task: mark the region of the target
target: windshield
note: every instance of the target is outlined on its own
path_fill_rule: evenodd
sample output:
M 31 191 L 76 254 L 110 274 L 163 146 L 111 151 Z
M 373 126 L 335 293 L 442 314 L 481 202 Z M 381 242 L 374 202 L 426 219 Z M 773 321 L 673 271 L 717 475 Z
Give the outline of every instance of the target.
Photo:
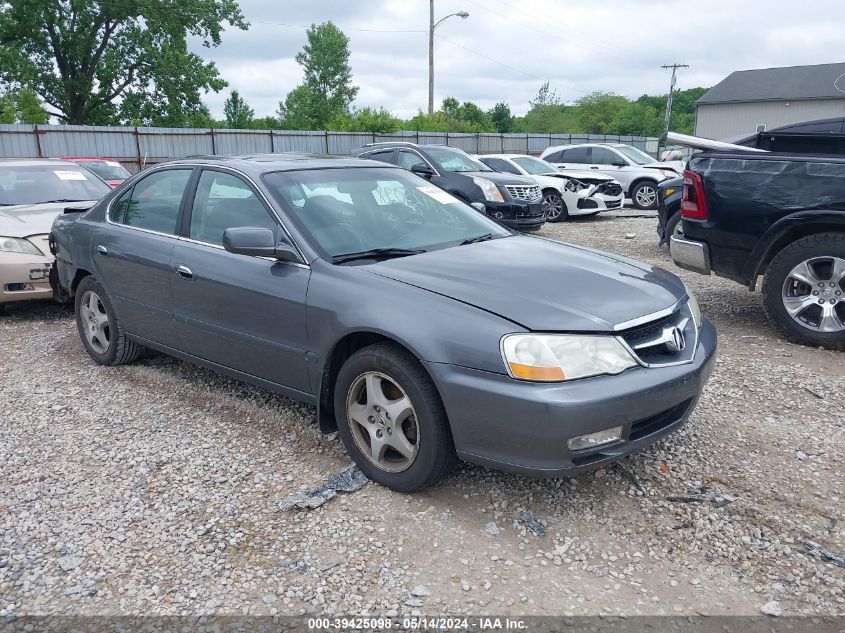
M 559 171 L 554 165 L 543 160 L 528 156 L 518 157 L 512 159 L 514 163 L 515 163 L 530 175 L 538 175 L 542 174 L 555 173 Z
M 657 162 L 655 159 L 638 149 L 632 146 L 616 146 L 615 149 L 624 155 L 636 164 L 641 165 L 651 164 Z
M 386 168 L 357 168 L 353 169 L 322 169 L 268 173 L 263 178 L 271 193 L 313 245 L 326 258 L 375 249 L 400 249 L 424 251 L 456 246 L 467 240 L 490 234 L 492 239 L 510 236 L 511 232 L 441 189 L 405 170 Z
M 125 180 L 131 176 L 130 172 L 117 161 L 104 160 L 102 161 L 84 161 L 83 166 L 91 171 L 104 180 Z
M 490 172 L 494 170 L 459 149 L 444 147 L 426 148 L 427 155 L 436 163 L 438 167 L 444 171 L 453 172 L 471 172 L 475 171 Z
M 85 169 L 78 166 L 65 163 L 53 165 L 8 166 L 0 164 L 0 206 L 43 203 L 48 202 L 83 201 L 98 200 L 112 190 L 104 182 Z

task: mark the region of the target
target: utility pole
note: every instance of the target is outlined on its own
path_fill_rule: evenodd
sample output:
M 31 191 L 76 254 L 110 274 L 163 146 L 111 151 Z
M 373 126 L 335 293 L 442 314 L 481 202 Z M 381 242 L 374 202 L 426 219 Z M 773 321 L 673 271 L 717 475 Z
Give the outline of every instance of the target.
M 429 0 L 430 4 L 429 42 L 429 61 L 428 59 L 429 71 L 428 100 L 428 115 L 433 114 L 434 102 L 434 31 L 442 22 L 451 17 L 459 17 L 466 20 L 470 15 L 466 11 L 462 11 L 448 15 L 435 22 L 434 17 L 434 0 Z
M 689 65 L 685 64 L 676 64 L 664 65 L 661 67 L 664 69 L 672 69 L 670 88 L 667 99 L 664 127 L 664 134 L 668 132 L 669 128 L 672 108 L 673 97 L 673 93 L 676 83 L 676 71 L 680 68 L 689 68 Z
M 430 13 L 429 36 L 429 51 L 428 64 L 429 68 L 428 85 L 428 114 L 433 115 L 434 95 L 434 67 L 433 69 L 434 61 L 434 0 L 430 0 Z

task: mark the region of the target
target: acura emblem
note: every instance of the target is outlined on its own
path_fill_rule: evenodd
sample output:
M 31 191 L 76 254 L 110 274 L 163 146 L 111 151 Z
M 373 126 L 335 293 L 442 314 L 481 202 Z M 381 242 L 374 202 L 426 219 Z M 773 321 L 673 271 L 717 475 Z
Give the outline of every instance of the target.
M 686 343 L 684 334 L 681 328 L 676 326 L 672 328 L 668 333 L 669 335 L 665 343 L 666 347 L 671 351 L 676 352 L 682 351 L 685 347 Z

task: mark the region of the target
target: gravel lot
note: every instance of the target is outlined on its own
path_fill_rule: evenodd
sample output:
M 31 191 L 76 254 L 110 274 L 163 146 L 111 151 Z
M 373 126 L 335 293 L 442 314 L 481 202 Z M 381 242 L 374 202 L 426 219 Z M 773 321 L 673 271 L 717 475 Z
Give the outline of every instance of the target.
M 466 465 L 438 488 L 408 496 L 370 484 L 309 511 L 281 510 L 278 504 L 289 493 L 319 485 L 349 462 L 338 439 L 318 433 L 311 408 L 160 355 L 149 355 L 135 366 L 97 368 L 85 357 L 69 311 L 49 303 L 13 306 L 0 322 L 0 614 L 362 614 L 460 613 L 533 614 L 758 614 L 762 609 L 784 613 L 845 614 L 845 570 L 823 559 L 818 548 L 841 557 L 845 551 L 843 432 L 845 428 L 845 365 L 842 354 L 792 345 L 780 339 L 764 318 L 760 297 L 731 282 L 678 271 L 656 243 L 655 220 L 631 213 L 548 226 L 543 235 L 613 251 L 669 267 L 689 281 L 721 335 L 718 366 L 690 423 L 678 433 L 616 466 L 558 480 L 533 480 Z M 537 536 L 519 516 L 526 511 L 544 524 L 545 536 Z

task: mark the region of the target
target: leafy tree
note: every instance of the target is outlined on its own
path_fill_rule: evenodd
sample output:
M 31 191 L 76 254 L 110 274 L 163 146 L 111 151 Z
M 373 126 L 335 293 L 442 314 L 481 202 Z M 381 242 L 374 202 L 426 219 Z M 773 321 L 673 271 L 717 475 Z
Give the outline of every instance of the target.
M 227 127 L 235 129 L 247 129 L 252 127 L 254 119 L 254 111 L 240 95 L 237 90 L 232 90 L 224 105 L 225 122 Z
M 660 135 L 662 123 L 662 114 L 650 105 L 638 101 L 628 103 L 617 114 L 607 127 L 605 133 L 619 135 L 652 136 Z
M 42 105 L 35 93 L 29 88 L 16 89 L 0 94 L 0 123 L 45 124 L 49 122 L 49 115 Z
M 598 91 L 577 99 L 575 103 L 577 110 L 576 116 L 581 128 L 581 132 L 592 134 L 607 134 L 612 122 L 621 114 L 629 102 L 624 96 Z
M 499 133 L 508 133 L 513 131 L 514 127 L 514 123 L 510 108 L 508 104 L 504 102 L 499 102 L 488 113 L 495 128 Z
M 312 24 L 307 31 L 307 44 L 296 56 L 296 61 L 304 68 L 304 82 L 288 94 L 284 102 L 279 105 L 279 115 L 286 125 L 295 129 L 324 129 L 327 123 L 336 116 L 349 113 L 351 105 L 358 91 L 358 87 L 352 84 L 352 74 L 349 62 L 349 38 L 330 21 L 317 25 Z
M 366 107 L 351 114 L 344 114 L 336 116 L 329 122 L 328 129 L 339 131 L 379 133 L 392 133 L 398 131 L 402 125 L 402 121 L 383 108 L 376 109 L 371 107 Z
M 54 110 L 51 114 L 70 124 L 108 124 L 117 120 L 174 121 L 184 117 L 180 110 L 190 111 L 199 108 L 201 91 L 222 89 L 226 85 L 213 62 L 205 62 L 197 55 L 187 51 L 187 35 L 201 38 L 205 46 L 219 46 L 224 23 L 244 29 L 248 27 L 235 0 L 193 0 L 176 4 L 168 0 L 5 0 L 0 6 L 0 80 L 28 85 Z
M 529 102 L 531 106 L 539 106 L 558 105 L 560 104 L 560 100 L 555 90 L 551 89 L 548 80 L 541 85 L 541 86 L 535 98 Z

